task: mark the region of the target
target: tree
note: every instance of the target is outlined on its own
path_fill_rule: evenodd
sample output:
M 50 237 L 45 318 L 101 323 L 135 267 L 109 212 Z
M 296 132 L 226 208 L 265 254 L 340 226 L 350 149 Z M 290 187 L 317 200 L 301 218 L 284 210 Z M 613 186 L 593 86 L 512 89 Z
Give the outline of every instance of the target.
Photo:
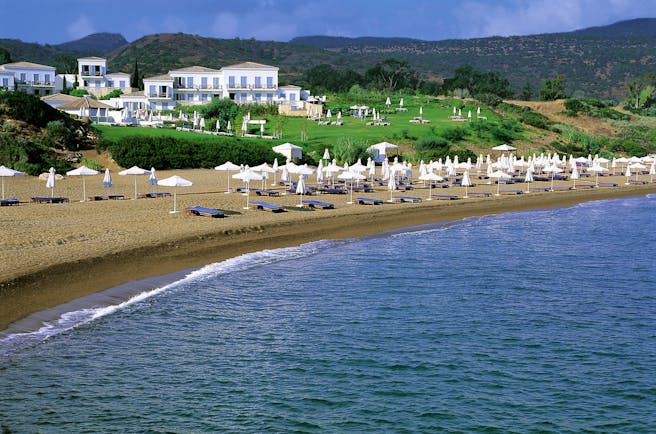
M 656 99 L 655 88 L 656 90 L 656 74 L 652 73 L 647 73 L 642 77 L 626 84 L 626 93 L 625 97 L 630 106 L 635 109 L 647 108 L 654 104 Z
M 8 63 L 12 63 L 11 57 L 9 51 L 2 47 L 0 47 L 0 65 Z
M 367 84 L 374 88 L 387 91 L 393 91 L 405 88 L 415 89 L 419 82 L 417 72 L 410 68 L 408 62 L 395 59 L 387 59 L 366 71 L 365 76 L 365 80 Z
M 138 59 L 135 59 L 135 63 L 133 72 L 131 75 L 130 81 L 130 85 L 132 88 L 136 88 L 140 90 L 143 88 L 143 83 L 141 79 L 142 77 L 140 76 L 138 64 Z
M 450 92 L 462 95 L 468 94 L 476 97 L 483 94 L 492 94 L 502 98 L 508 98 L 512 97 L 512 92 L 508 80 L 501 77 L 498 72 L 484 72 L 478 71 L 470 66 L 464 66 L 455 70 L 453 77 L 444 80 L 443 88 L 445 92 Z
M 559 75 L 551 79 L 547 79 L 543 80 L 538 96 L 539 100 L 544 101 L 554 101 L 554 100 L 566 98 L 566 95 L 564 87 L 564 79 L 563 75 Z
M 527 80 L 525 84 L 522 89 L 520 96 L 521 100 L 526 101 L 530 101 L 533 97 L 533 90 L 529 81 Z
M 58 72 L 66 74 L 77 74 L 77 60 L 74 56 L 68 55 L 61 55 L 56 61 L 56 67 Z

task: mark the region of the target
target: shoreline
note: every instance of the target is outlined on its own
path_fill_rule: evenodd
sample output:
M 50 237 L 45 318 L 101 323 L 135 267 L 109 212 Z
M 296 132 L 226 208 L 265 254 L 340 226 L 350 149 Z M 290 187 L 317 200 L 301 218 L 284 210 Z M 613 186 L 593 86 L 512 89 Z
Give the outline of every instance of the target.
M 374 207 L 356 206 L 328 211 L 313 211 L 306 218 L 270 219 L 263 221 L 253 220 L 233 224 L 231 228 L 220 231 L 212 224 L 192 233 L 180 232 L 157 242 L 144 242 L 137 247 L 117 248 L 109 252 L 70 261 L 48 264 L 17 277 L 0 283 L 0 332 L 19 321 L 77 299 L 125 285 L 137 291 L 149 289 L 147 282 L 159 277 L 199 267 L 256 251 L 295 246 L 318 240 L 355 238 L 401 228 L 408 228 L 425 224 L 459 220 L 468 217 L 570 206 L 584 202 L 645 195 L 656 192 L 656 184 L 642 186 L 631 186 L 605 189 L 579 190 L 555 193 L 535 193 L 489 199 L 473 199 L 444 202 L 436 201 L 413 204 L 386 205 Z

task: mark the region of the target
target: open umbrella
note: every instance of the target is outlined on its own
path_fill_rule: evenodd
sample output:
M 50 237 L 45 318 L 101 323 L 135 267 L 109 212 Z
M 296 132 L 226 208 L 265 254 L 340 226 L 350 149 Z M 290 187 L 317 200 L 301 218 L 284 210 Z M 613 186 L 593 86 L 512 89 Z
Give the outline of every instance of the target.
M 500 196 L 500 186 L 501 182 L 499 182 L 503 179 L 508 180 L 506 179 L 511 179 L 511 176 L 506 173 L 502 171 L 496 171 L 490 174 L 490 178 L 496 178 L 497 180 L 497 191 L 496 196 Z
M 104 177 L 102 182 L 102 186 L 106 188 L 107 188 L 107 193 L 109 197 L 109 195 L 111 190 L 110 190 L 113 184 L 111 174 L 109 168 L 106 168 Z
M 598 181 L 599 173 L 604 173 L 609 171 L 605 168 L 599 165 L 593 165 L 592 167 L 588 168 L 588 171 L 596 173 L 595 174 L 595 186 L 597 186 L 597 188 L 599 184 Z
M 556 173 L 558 173 L 562 172 L 562 169 L 555 165 L 551 165 L 546 167 L 545 168 L 544 166 L 543 171 L 547 173 L 551 173 L 551 185 L 550 190 L 553 191 L 554 189 L 554 177 Z
M 158 185 L 162 186 L 173 187 L 174 191 L 174 206 L 173 210 L 168 213 L 177 213 L 177 187 L 188 187 L 194 184 L 193 183 L 179 176 L 175 175 L 174 176 L 158 181 Z
M 56 182 L 56 175 L 55 177 L 56 172 L 54 167 L 50 167 L 46 183 L 46 188 L 49 188 L 51 191 L 51 197 L 55 196 L 54 195 L 54 190 Z
M 419 179 L 423 181 L 429 181 L 429 194 L 427 200 L 432 200 L 432 186 L 434 181 L 439 182 L 443 181 L 445 179 L 440 176 L 432 172 L 429 172 L 425 174 L 420 176 L 419 175 Z
M 236 171 L 240 170 L 240 166 L 237 165 L 229 161 L 226 161 L 226 162 L 220 165 L 215 167 L 215 170 L 224 171 L 226 171 L 228 175 L 227 182 L 227 187 L 226 194 L 231 192 L 230 185 L 230 173 L 228 173 L 232 171 Z
M 150 171 L 140 168 L 137 166 L 133 166 L 130 168 L 119 172 L 119 175 L 122 176 L 133 175 L 134 179 L 134 199 L 137 199 L 137 176 L 144 175 L 150 175 Z
M 338 177 L 340 179 L 346 180 L 350 180 L 351 181 L 350 190 L 350 200 L 347 204 L 352 204 L 353 202 L 353 180 L 361 180 L 366 178 L 364 176 L 360 174 L 355 172 L 346 171 L 341 173 Z
M 246 170 L 246 171 L 238 173 L 232 176 L 233 178 L 242 180 L 246 185 L 246 205 L 243 209 L 249 209 L 249 190 L 248 192 L 250 182 L 256 180 L 262 180 L 264 176 L 256 172 L 250 170 Z
M 463 174 L 463 177 L 461 181 L 461 185 L 465 187 L 465 193 L 464 198 L 468 198 L 468 187 L 472 186 L 474 184 L 473 183 L 470 178 L 469 171 L 465 170 Z
M 8 168 L 3 165 L 1 166 L 0 167 L 0 176 L 2 179 L 2 199 L 5 199 L 5 177 L 22 176 L 23 172 L 18 171 Z
M 67 176 L 81 176 L 83 180 L 83 197 L 82 202 L 86 201 L 86 184 L 85 177 L 88 176 L 98 175 L 100 173 L 97 171 L 89 168 L 84 165 L 76 169 L 67 172 Z

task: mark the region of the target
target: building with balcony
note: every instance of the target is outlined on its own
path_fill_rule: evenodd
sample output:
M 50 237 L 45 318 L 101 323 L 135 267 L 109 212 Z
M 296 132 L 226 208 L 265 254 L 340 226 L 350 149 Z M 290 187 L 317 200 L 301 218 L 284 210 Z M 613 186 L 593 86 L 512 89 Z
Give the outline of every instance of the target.
M 54 67 L 27 62 L 14 62 L 0 65 L 0 87 L 8 89 L 21 91 L 40 96 L 50 95 L 60 91 L 62 84 L 60 78 L 58 82 Z
M 87 57 L 83 58 L 78 58 L 78 75 L 77 73 L 78 88 L 86 90 L 90 94 L 99 97 L 106 95 L 117 89 L 119 89 L 125 93 L 133 92 L 130 86 L 130 74 L 119 72 L 109 73 L 107 66 L 107 60 L 99 57 Z

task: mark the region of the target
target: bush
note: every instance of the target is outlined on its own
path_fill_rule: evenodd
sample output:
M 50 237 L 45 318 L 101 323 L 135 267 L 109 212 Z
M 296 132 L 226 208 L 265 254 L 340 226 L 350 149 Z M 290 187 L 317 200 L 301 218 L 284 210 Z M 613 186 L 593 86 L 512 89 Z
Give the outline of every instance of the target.
M 418 152 L 438 150 L 447 149 L 449 148 L 449 142 L 444 137 L 438 136 L 426 136 L 421 139 L 415 143 L 415 148 Z
M 446 127 L 438 134 L 451 142 L 457 142 L 464 139 L 466 135 L 466 131 L 464 128 L 456 127 Z
M 333 155 L 338 161 L 352 163 L 360 159 L 366 159 L 372 156 L 372 153 L 367 151 L 368 145 L 361 141 L 356 140 L 351 137 L 341 137 L 337 142 L 333 148 Z
M 81 97 L 88 94 L 88 93 L 86 90 L 82 89 L 74 89 L 70 91 L 69 95 L 79 97 Z
M 528 111 L 523 113 L 518 117 L 519 121 L 523 123 L 540 129 L 549 130 L 549 129 L 553 122 L 549 120 L 546 116 L 532 111 Z
M 481 94 L 475 95 L 475 98 L 483 104 L 492 107 L 496 107 L 502 102 L 502 98 L 501 98 L 495 94 L 488 93 L 485 93 Z
M 109 99 L 118 97 L 123 94 L 123 91 L 120 89 L 116 89 L 98 99 L 103 100 L 109 100 Z

